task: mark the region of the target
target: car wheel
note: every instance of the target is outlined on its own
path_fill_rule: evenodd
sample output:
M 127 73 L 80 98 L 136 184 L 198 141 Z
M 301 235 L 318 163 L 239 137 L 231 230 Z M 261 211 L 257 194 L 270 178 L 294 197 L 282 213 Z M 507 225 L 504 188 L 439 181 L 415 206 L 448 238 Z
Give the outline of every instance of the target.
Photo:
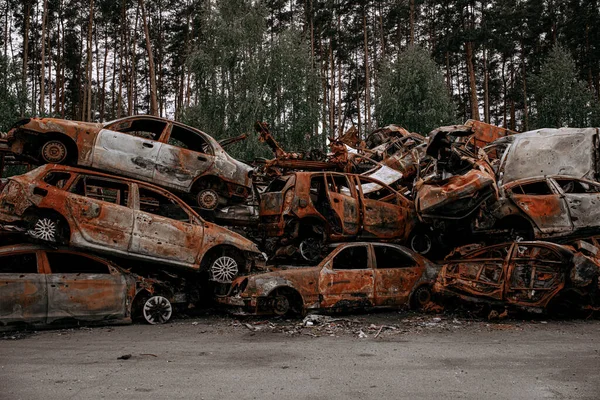
M 431 289 L 427 286 L 421 286 L 416 289 L 412 296 L 411 300 L 411 304 L 412 308 L 416 310 L 420 310 L 424 308 L 427 304 L 431 302 L 432 296 Z
M 272 309 L 274 313 L 279 316 L 283 316 L 287 314 L 291 311 L 291 307 L 289 299 L 284 295 L 278 294 L 273 296 L 271 306 L 272 304 Z
M 165 323 L 170 320 L 172 313 L 172 306 L 169 300 L 162 296 L 158 295 L 154 295 L 149 297 L 143 302 L 142 311 L 142 315 L 145 321 L 150 324 L 161 324 Z
M 216 209 L 219 203 L 219 195 L 215 190 L 211 189 L 204 189 L 199 191 L 196 197 L 197 202 L 200 208 L 208 210 L 212 210 Z
M 300 243 L 299 248 L 301 256 L 307 261 L 312 262 L 318 262 L 322 257 L 324 246 L 323 242 L 319 239 L 314 237 L 308 237 L 310 238 L 303 239 Z
M 63 232 L 63 227 L 61 221 L 56 218 L 49 216 L 40 216 L 32 219 L 29 225 L 28 235 L 36 239 L 52 243 L 60 243 L 64 241 Z
M 68 155 L 68 150 L 66 144 L 60 140 L 50 140 L 43 144 L 40 151 L 42 160 L 46 163 L 50 163 L 61 164 L 67 159 Z
M 210 273 L 213 281 L 220 283 L 231 283 L 234 278 L 238 275 L 239 271 L 239 262 L 235 258 L 230 255 L 225 254 L 215 258 L 210 267 Z

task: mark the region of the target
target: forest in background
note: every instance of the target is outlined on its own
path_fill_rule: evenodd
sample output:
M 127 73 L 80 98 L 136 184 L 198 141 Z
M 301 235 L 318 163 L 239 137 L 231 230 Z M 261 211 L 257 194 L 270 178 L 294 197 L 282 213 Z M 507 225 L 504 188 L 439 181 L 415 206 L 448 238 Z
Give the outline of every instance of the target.
M 424 135 L 437 126 L 476 119 L 520 131 L 541 127 L 600 126 L 600 12 L 598 0 L 468 0 L 446 1 L 418 0 L 60 0 L 0 0 L 0 131 L 5 131 L 20 117 L 45 116 L 100 122 L 135 114 L 153 114 L 183 121 L 220 139 L 251 131 L 255 120 L 267 121 L 282 144 L 291 151 L 325 146 L 327 137 L 333 137 L 355 125 L 363 137 L 378 126 L 395 123 Z M 251 139 L 237 146 L 232 153 L 244 159 L 270 155 L 267 147 Z

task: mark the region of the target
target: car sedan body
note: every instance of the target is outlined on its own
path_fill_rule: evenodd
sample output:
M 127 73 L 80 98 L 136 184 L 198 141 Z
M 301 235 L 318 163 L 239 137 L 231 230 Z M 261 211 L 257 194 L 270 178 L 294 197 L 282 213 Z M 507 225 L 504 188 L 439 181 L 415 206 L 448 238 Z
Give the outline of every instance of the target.
M 563 300 L 574 310 L 576 305 L 590 305 L 598 301 L 598 276 L 600 271 L 598 262 L 571 247 L 547 242 L 536 241 L 534 242 L 514 242 L 485 247 L 451 257 L 442 268 L 434 287 L 434 292 L 446 297 L 456 297 L 468 302 L 479 302 L 543 313 L 549 306 L 559 306 Z
M 195 204 L 206 209 L 213 209 L 226 204 L 244 201 L 251 191 L 251 167 L 231 157 L 214 138 L 203 132 L 175 121 L 146 115 L 128 117 L 102 124 L 50 118 L 34 118 L 21 120 L 9 131 L 7 141 L 13 153 L 26 156 L 40 163 L 54 163 L 85 167 L 135 178 L 193 196 Z
M 266 260 L 253 242 L 231 231 L 201 219 L 199 215 L 180 199 L 163 189 L 146 183 L 66 166 L 48 164 L 23 175 L 11 177 L 8 184 L 0 195 L 0 222 L 24 225 L 32 237 L 49 242 L 60 243 L 98 252 L 209 272 L 212 278 L 219 282 L 228 282 L 240 271 L 249 271 Z
M 108 261 L 95 256 L 87 255 L 64 248 L 52 249 L 39 245 L 20 244 L 0 247 L 0 319 L 0 325 L 7 326 L 23 324 L 40 325 L 78 321 L 88 323 L 130 323 L 134 317 L 142 317 L 148 322 L 154 324 L 167 322 L 173 313 L 171 303 L 175 301 L 175 292 L 168 284 L 151 279 L 147 279 L 127 271 Z
M 293 267 L 278 269 L 271 272 L 239 278 L 234 281 L 228 296 L 217 298 L 219 302 L 233 307 L 240 311 L 255 314 L 273 314 L 284 315 L 290 313 L 302 314 L 310 310 L 328 310 L 337 311 L 369 307 L 389 307 L 402 308 L 411 306 L 417 309 L 430 301 L 430 287 L 437 277 L 438 267 L 417 254 L 399 245 L 380 243 L 357 242 L 341 244 L 337 247 L 316 267 Z

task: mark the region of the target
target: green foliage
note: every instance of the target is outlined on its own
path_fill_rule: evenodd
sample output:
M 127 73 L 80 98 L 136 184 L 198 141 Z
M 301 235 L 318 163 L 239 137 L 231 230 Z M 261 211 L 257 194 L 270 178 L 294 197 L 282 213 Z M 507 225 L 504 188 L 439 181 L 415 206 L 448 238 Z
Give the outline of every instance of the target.
M 266 11 L 262 4 L 246 0 L 223 0 L 205 10 L 203 33 L 191 58 L 190 68 L 195 78 L 194 99 L 195 105 L 185 110 L 182 115 L 183 122 L 201 129 L 219 139 L 254 132 L 253 125 L 258 120 L 267 121 L 276 137 L 283 145 L 304 149 L 311 145 L 319 145 L 315 134 L 318 117 L 318 80 L 310 62 L 310 48 L 300 38 L 300 33 L 290 28 L 275 37 L 268 37 L 265 23 Z M 244 143 L 232 147 L 229 151 L 240 159 L 250 160 L 256 157 L 272 157 L 271 149 L 257 141 L 253 133 Z
M 20 68 L 14 63 L 9 61 L 8 57 L 0 56 L 0 132 L 6 132 L 11 126 L 20 116 L 19 110 L 20 76 Z
M 441 73 L 427 51 L 417 46 L 411 46 L 401 53 L 396 61 L 385 65 L 380 72 L 379 90 L 380 96 L 376 104 L 376 113 L 378 124 L 382 126 L 394 123 L 402 126 L 410 131 L 426 134 L 438 126 L 454 123 L 456 108 L 451 99 Z
M 592 93 L 588 89 L 583 82 L 578 79 L 575 63 L 569 52 L 556 44 L 541 66 L 539 74 L 533 76 L 531 80 L 532 84 L 535 113 L 532 117 L 535 127 L 563 127 L 567 126 L 578 127 L 597 125 L 600 111 Z

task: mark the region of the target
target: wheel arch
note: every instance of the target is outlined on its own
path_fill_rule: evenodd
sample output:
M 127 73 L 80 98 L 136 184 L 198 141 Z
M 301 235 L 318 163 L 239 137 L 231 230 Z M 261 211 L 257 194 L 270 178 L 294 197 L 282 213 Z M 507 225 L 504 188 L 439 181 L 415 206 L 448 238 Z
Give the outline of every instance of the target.
M 43 136 L 38 137 L 40 148 L 42 144 L 51 140 L 59 140 L 64 143 L 67 147 L 67 158 L 64 163 L 70 163 L 79 164 L 79 149 L 74 139 L 70 136 L 64 133 L 53 131 L 48 131 L 50 132 L 45 132 Z M 20 134 L 18 137 L 25 141 L 27 140 L 24 134 Z
M 39 216 L 43 215 L 57 218 L 63 223 L 65 228 L 67 228 L 67 237 L 68 241 L 70 242 L 72 234 L 74 230 L 66 217 L 65 217 L 59 212 L 53 209 L 47 208 L 39 208 L 32 206 L 23 211 L 23 220 L 27 221 L 28 218 Z

